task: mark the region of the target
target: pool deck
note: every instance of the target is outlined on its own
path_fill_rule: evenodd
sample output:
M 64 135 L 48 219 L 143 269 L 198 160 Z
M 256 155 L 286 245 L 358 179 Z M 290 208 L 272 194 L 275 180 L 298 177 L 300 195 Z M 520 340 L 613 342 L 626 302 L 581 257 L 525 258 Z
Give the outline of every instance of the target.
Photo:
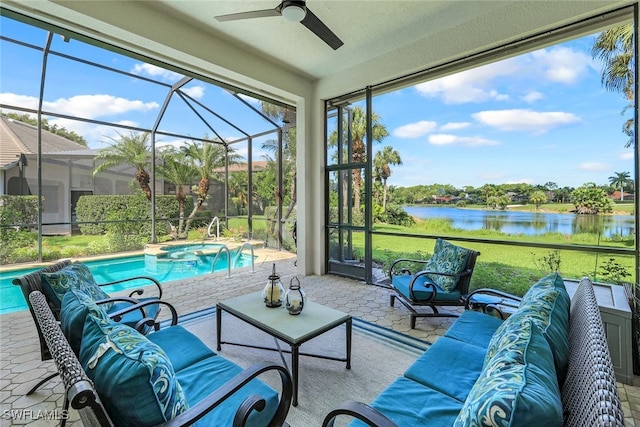
M 227 277 L 227 272 L 220 272 L 178 281 L 163 283 L 164 299 L 174 305 L 181 316 L 214 306 L 219 301 L 230 297 L 262 290 L 274 264 L 283 284 L 286 288 L 294 276 L 298 277 L 309 299 L 322 304 L 341 310 L 361 319 L 425 340 L 433 342 L 445 332 L 456 318 L 435 318 L 419 319 L 415 329 L 410 329 L 408 314 L 403 305 L 389 306 L 389 290 L 378 286 L 368 286 L 361 282 L 331 275 L 302 277 L 296 275 L 295 255 L 287 252 L 267 249 L 256 249 L 257 260 L 253 272 L 250 266 L 231 271 L 231 277 Z M 0 426 L 20 425 L 37 426 L 56 426 L 60 422 L 43 418 L 44 411 L 61 410 L 64 390 L 59 379 L 55 378 L 43 386 L 31 396 L 25 396 L 26 392 L 40 379 L 56 371 L 52 361 L 40 362 L 39 343 L 33 321 L 28 311 L 21 311 L 0 316 L 0 408 L 3 414 L 0 418 Z M 626 426 L 640 426 L 640 388 L 618 383 L 619 391 L 623 404 Z M 82 425 L 76 412 L 71 410 L 68 426 L 74 427 Z M 640 379 L 636 378 L 636 385 L 640 385 Z

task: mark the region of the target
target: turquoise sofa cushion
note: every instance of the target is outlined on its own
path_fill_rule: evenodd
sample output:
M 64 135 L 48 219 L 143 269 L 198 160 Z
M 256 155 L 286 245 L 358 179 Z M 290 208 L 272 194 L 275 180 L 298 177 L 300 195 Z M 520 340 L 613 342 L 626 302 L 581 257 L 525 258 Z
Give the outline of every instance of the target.
M 424 286 L 428 283 L 436 287 L 436 297 L 435 301 L 460 301 L 461 295 L 457 289 L 449 292 L 447 292 L 425 275 L 424 275 L 417 278 L 413 288 L 414 294 L 413 301 L 421 301 L 430 300 L 433 296 L 433 288 Z M 393 287 L 408 299 L 412 299 L 410 295 L 409 288 L 413 276 L 409 275 L 399 275 L 393 277 Z
M 171 361 L 176 374 L 186 367 L 194 365 L 207 357 L 215 356 L 217 354 L 208 347 L 196 336 L 179 325 L 167 327 L 145 336 L 152 342 L 156 344 L 163 349 Z
M 469 392 L 478 378 L 483 368 L 483 362 L 486 350 L 477 346 L 443 336 L 437 339 L 435 343 L 426 351 L 405 371 L 404 376 L 410 379 L 449 396 L 461 402 L 465 401 Z
M 48 299 L 57 309 L 61 308 L 63 297 L 72 285 L 86 292 L 96 301 L 110 298 L 98 285 L 87 266 L 79 262 L 74 262 L 55 272 L 41 273 L 41 279 L 42 287 Z M 106 303 L 103 308 L 108 311 L 111 307 L 112 303 Z
M 104 319 L 89 314 L 85 322 L 80 352 L 80 361 L 89 378 L 94 382 L 96 390 L 116 426 L 132 426 L 152 425 L 169 420 L 183 412 L 188 408 L 187 402 L 181 386 L 175 375 L 171 362 L 163 350 L 134 329 L 124 324 L 108 322 Z
M 80 352 L 82 338 L 85 321 L 88 315 L 91 314 L 100 318 L 108 319 L 108 315 L 102 307 L 96 304 L 92 297 L 82 290 L 77 289 L 72 286 L 65 294 L 62 300 L 62 305 L 60 315 L 61 328 L 76 356 L 79 356 Z
M 563 422 L 561 399 L 553 362 L 550 352 L 549 344 L 535 324 L 527 318 L 521 318 L 518 323 L 519 329 L 506 327 L 501 335 L 497 349 L 485 365 L 477 381 L 471 390 L 460 413 L 455 421 L 454 426 L 488 426 L 537 427 L 542 425 L 551 427 L 562 426 Z
M 568 367 L 569 351 L 569 315 L 571 302 L 562 278 L 559 274 L 553 273 L 543 278 L 531 287 L 523 297 L 519 307 L 515 314 L 519 316 L 525 316 L 531 318 L 541 330 L 550 345 L 560 384 L 564 381 Z
M 443 336 L 481 347 L 485 352 L 495 332 L 503 322 L 501 319 L 479 312 L 470 310 L 466 310 L 460 316 L 446 332 Z
M 176 375 L 188 399 L 190 405 L 194 406 L 211 393 L 240 373 L 243 369 L 234 363 L 220 356 L 213 356 L 205 359 L 195 364 L 178 371 Z M 268 420 L 272 418 L 277 408 L 279 398 L 278 393 L 259 379 L 253 379 L 241 389 L 234 393 L 221 405 L 208 412 L 196 425 L 211 426 L 233 426 L 233 419 L 236 411 L 242 402 L 253 393 L 265 398 L 266 403 L 265 409 L 260 412 L 253 411 L 248 420 L 247 426 L 269 426 Z
M 452 244 L 442 239 L 437 239 L 434 249 L 434 254 L 427 262 L 425 266 L 425 271 L 441 272 L 455 274 L 463 272 L 469 257 L 470 250 Z M 427 276 L 443 290 L 446 292 L 452 292 L 457 286 L 459 279 L 454 277 L 432 274 Z
M 451 427 L 462 407 L 462 403 L 449 396 L 404 377 L 400 377 L 390 384 L 370 405 L 395 422 L 399 426 L 424 427 Z M 359 421 L 355 421 L 349 426 L 364 426 L 365 424 Z

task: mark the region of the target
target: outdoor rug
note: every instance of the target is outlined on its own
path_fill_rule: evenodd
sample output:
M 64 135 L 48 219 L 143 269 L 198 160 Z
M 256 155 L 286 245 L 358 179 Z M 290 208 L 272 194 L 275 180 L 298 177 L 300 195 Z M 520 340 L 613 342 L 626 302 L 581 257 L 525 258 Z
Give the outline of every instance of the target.
M 292 427 L 303 427 L 320 426 L 327 413 L 343 402 L 353 400 L 369 403 L 396 378 L 401 375 L 429 346 L 427 342 L 354 318 L 353 323 L 351 369 L 345 369 L 347 363 L 300 355 L 299 372 L 299 406 L 291 407 L 287 420 Z M 222 340 L 274 348 L 278 345 L 284 350 L 289 350 L 289 346 L 281 342 L 276 343 L 274 338 L 225 312 L 222 321 Z M 290 354 L 271 351 L 227 344 L 223 344 L 219 354 L 243 367 L 247 367 L 257 362 L 265 361 L 291 367 Z M 300 352 L 345 357 L 345 326 L 342 325 L 302 345 Z M 215 332 L 216 328 L 215 309 L 209 309 L 180 317 L 180 324 L 196 335 L 212 349 L 216 348 Z M 274 380 L 264 377 L 268 384 Z M 297 319 L 292 315 L 292 322 Z

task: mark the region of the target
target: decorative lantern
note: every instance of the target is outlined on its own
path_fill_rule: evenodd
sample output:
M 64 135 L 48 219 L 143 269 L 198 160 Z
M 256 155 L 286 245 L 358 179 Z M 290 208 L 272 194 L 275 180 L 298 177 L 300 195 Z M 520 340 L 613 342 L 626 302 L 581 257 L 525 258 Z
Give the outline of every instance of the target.
M 291 279 L 289 288 L 286 293 L 284 298 L 285 306 L 288 311 L 290 315 L 296 315 L 300 314 L 303 309 L 306 297 L 304 292 L 301 288 L 299 279 L 295 277 Z M 297 283 L 293 283 L 295 279 Z
M 272 273 L 268 278 L 267 284 L 263 290 L 262 294 L 264 302 L 267 307 L 277 307 L 281 306 L 284 298 L 285 290 L 280 280 L 280 276 L 276 274 L 276 267 L 274 263 Z

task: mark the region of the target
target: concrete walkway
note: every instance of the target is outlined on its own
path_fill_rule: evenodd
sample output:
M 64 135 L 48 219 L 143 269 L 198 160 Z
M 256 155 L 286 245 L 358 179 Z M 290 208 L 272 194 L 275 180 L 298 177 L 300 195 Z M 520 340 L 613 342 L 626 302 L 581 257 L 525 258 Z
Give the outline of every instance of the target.
M 24 394 L 40 379 L 56 371 L 52 361 L 40 362 L 39 343 L 33 321 L 28 311 L 23 311 L 0 316 L 0 408 L 2 412 L 0 426 L 20 425 L 37 426 L 50 426 L 57 425 L 62 414 L 63 388 L 59 379 L 54 378 L 29 397 Z M 350 313 L 356 317 L 432 342 L 442 335 L 455 319 L 451 318 L 418 319 L 416 329 L 410 329 L 408 313 L 402 305 L 389 306 L 389 290 L 357 281 L 330 275 L 320 276 L 297 277 L 310 300 Z M 259 291 L 264 287 L 274 264 L 283 284 L 287 288 L 292 277 L 296 275 L 295 254 L 267 249 L 261 249 L 255 252 L 258 259 L 253 272 L 251 267 L 234 270 L 229 278 L 226 272 L 212 274 L 163 284 L 165 294 L 163 298 L 175 306 L 180 315 L 212 307 L 219 301 L 237 295 Z M 624 407 L 627 426 L 640 426 L 640 388 L 619 384 L 619 390 Z M 70 410 L 68 426 L 74 427 L 82 425 L 75 410 Z M 168 310 L 164 310 L 163 315 L 166 319 Z

